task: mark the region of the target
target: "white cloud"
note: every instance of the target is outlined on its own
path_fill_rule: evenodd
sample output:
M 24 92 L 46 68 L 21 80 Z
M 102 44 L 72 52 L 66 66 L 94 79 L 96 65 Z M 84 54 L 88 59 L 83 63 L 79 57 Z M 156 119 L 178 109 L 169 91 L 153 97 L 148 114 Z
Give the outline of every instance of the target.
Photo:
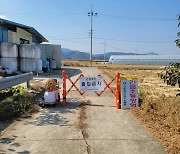
M 6 15 L 0 15 L 0 18 L 4 19 L 8 19 Z

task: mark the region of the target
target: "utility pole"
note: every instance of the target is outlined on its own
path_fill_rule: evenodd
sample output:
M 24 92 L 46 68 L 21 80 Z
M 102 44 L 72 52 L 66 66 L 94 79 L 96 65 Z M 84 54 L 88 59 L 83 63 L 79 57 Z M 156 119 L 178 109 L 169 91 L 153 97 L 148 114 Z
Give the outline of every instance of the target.
M 137 55 L 137 49 L 133 49 L 135 50 L 135 54 Z
M 104 44 L 104 63 L 105 65 L 105 61 L 106 59 L 105 60 L 106 48 L 106 42 L 102 43 Z
M 90 16 L 90 65 L 92 68 L 92 56 L 93 44 L 92 39 L 93 41 L 93 16 L 97 16 L 98 13 L 94 13 L 93 11 L 93 7 L 91 5 L 91 12 L 88 12 L 88 16 Z

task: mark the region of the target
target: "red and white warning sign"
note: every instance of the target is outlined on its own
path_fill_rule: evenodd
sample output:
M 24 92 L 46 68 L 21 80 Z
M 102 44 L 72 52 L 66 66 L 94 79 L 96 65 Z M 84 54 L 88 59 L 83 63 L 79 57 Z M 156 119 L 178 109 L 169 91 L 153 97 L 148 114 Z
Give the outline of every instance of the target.
M 123 77 L 121 81 L 121 106 L 122 110 L 124 107 L 124 109 L 129 108 L 138 107 L 138 82 L 137 78 L 127 78 Z

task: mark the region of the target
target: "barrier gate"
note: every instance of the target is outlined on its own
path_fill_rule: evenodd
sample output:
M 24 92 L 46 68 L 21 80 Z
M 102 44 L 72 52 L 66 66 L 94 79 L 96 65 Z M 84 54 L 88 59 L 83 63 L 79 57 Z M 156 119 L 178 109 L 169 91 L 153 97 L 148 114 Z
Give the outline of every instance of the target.
M 104 78 L 104 83 L 105 85 L 104 90 L 99 92 L 95 91 L 95 93 L 98 95 L 96 96 L 101 96 L 106 89 L 109 89 L 112 94 L 114 95 L 116 108 L 119 109 L 121 108 L 120 93 L 120 74 L 121 73 L 117 72 L 116 73 L 115 79 L 114 77 L 108 84 Z M 82 95 L 86 92 L 81 92 L 79 88 L 76 85 L 76 84 L 81 77 L 86 77 L 82 74 L 80 74 L 78 78 L 73 82 L 69 76 L 67 74 L 65 70 L 62 71 L 63 83 L 63 98 L 62 105 L 65 106 L 67 105 L 67 101 L 66 98 L 68 94 L 71 90 L 74 87 L 80 95 Z M 71 84 L 72 84 L 68 90 L 66 88 L 66 82 L 67 78 L 69 80 Z M 116 90 L 114 90 L 109 86 L 114 82 L 116 82 Z M 100 76 L 102 75 L 97 75 Z

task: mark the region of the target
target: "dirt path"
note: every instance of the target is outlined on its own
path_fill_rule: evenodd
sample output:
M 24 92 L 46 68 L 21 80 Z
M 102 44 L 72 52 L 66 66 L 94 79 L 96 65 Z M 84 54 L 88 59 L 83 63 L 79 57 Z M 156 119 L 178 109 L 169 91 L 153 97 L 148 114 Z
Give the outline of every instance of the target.
M 58 106 L 54 108 L 42 108 L 39 113 L 35 114 L 32 118 L 27 119 L 23 119 L 14 123 L 3 132 L 0 141 L 0 153 L 22 153 L 26 154 L 31 153 L 43 153 L 82 154 L 86 153 L 101 154 L 129 154 L 133 153 L 142 154 L 163 154 L 165 153 L 161 144 L 149 134 L 145 130 L 142 126 L 139 125 L 129 116 L 128 111 L 115 109 L 114 99 L 108 90 L 101 97 L 97 97 L 94 93 L 86 93 L 83 98 L 74 90 L 68 95 L 68 105 L 65 107 Z M 68 71 L 71 75 L 74 81 L 78 74 L 82 72 L 86 76 L 96 75 L 102 73 L 101 71 L 95 68 L 77 68 L 76 70 L 70 69 Z M 72 76 L 74 72 L 76 76 Z

